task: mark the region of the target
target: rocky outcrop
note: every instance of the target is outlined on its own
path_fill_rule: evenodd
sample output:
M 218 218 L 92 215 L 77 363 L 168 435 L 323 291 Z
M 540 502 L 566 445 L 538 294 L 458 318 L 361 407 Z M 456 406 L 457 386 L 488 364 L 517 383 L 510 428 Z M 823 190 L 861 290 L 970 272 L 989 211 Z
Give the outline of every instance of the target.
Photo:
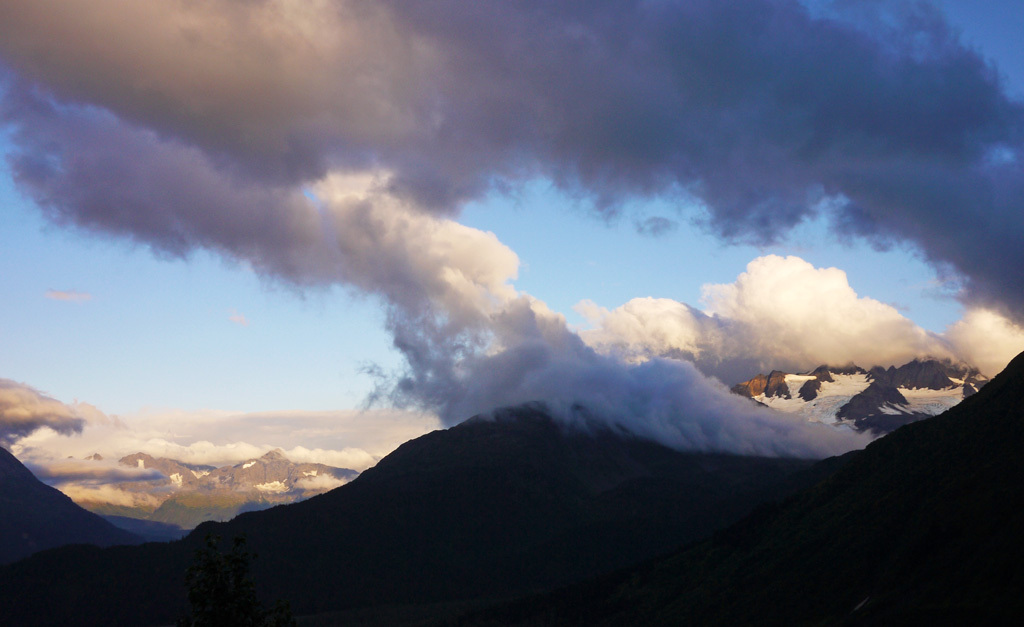
M 822 383 L 821 379 L 816 378 L 807 381 L 802 385 L 798 393 L 798 396 L 805 401 L 810 401 L 816 398 L 821 388 Z
M 751 398 L 763 395 L 769 397 L 791 398 L 791 392 L 785 380 L 786 373 L 779 371 L 773 371 L 767 376 L 760 374 L 749 380 L 736 385 L 731 389 L 734 393 Z
M 849 375 L 868 374 L 868 372 L 862 368 L 852 364 L 840 367 L 831 367 L 825 368 L 833 374 L 838 375 Z
M 884 404 L 907 405 L 907 399 L 894 387 L 887 383 L 875 380 L 864 390 L 852 398 L 838 413 L 839 418 L 853 420 L 880 412 Z
M 736 384 L 730 389 L 733 393 L 750 398 L 753 398 L 762 395 L 767 385 L 767 377 L 762 374 L 758 374 L 750 380 Z
M 879 367 L 872 368 L 870 375 L 874 380 L 885 383 L 897 388 L 943 390 L 962 385 L 956 381 L 962 381 L 965 388 L 969 385 L 975 391 L 988 380 L 978 370 L 962 364 L 955 364 L 949 360 L 920 360 L 916 359 L 897 368 L 892 366 L 887 369 Z
M 808 374 L 820 382 L 834 382 L 835 380 L 832 375 L 833 370 L 826 365 L 821 365 L 809 373 Z M 854 374 L 852 373 L 846 373 L 842 372 L 842 369 L 833 369 L 838 374 Z

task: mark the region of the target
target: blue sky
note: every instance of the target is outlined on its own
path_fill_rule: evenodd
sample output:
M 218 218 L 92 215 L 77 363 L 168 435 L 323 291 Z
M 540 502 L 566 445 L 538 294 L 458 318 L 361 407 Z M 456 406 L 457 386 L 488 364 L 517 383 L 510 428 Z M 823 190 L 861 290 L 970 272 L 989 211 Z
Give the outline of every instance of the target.
M 21 26 L 28 35 L 0 51 L 6 74 L 34 81 L 36 92 L 11 79 L 3 84 L 10 101 L 34 103 L 9 115 L 0 146 L 0 216 L 0 377 L 22 382 L 64 402 L 83 400 L 110 414 L 132 417 L 145 409 L 242 412 L 342 410 L 361 407 L 377 381 L 363 371 L 370 365 L 406 378 L 406 399 L 429 411 L 456 412 L 435 399 L 445 385 L 464 385 L 458 395 L 476 398 L 462 376 L 473 360 L 418 370 L 410 345 L 395 349 L 395 338 L 414 337 L 436 361 L 444 350 L 467 350 L 481 359 L 510 348 L 514 331 L 487 325 L 513 312 L 514 297 L 528 294 L 565 316 L 571 331 L 593 324 L 573 308 L 585 299 L 611 311 L 639 297 L 665 298 L 703 310 L 703 286 L 734 283 L 752 260 L 768 255 L 797 256 L 817 268 L 840 268 L 857 296 L 890 305 L 926 337 L 906 355 L 954 340 L 944 335 L 971 307 L 992 306 L 1013 312 L 1015 257 L 995 271 L 936 214 L 934 230 L 911 199 L 905 214 L 879 214 L 879 198 L 863 192 L 836 211 L 864 236 L 840 237 L 823 215 L 789 219 L 786 206 L 760 214 L 758 193 L 774 201 L 821 175 L 834 195 L 858 189 L 861 162 L 814 164 L 810 175 L 770 128 L 764 154 L 757 142 L 719 154 L 716 143 L 735 140 L 729 135 L 682 134 L 721 164 L 735 164 L 736 191 L 722 167 L 644 160 L 664 149 L 646 120 L 673 113 L 641 102 L 638 117 L 627 110 L 619 133 L 604 138 L 599 124 L 581 138 L 571 118 L 545 118 L 573 88 L 594 97 L 587 82 L 553 87 L 543 62 L 522 70 L 540 105 L 496 79 L 492 92 L 473 90 L 488 73 L 462 52 L 489 45 L 456 24 L 397 5 L 386 16 L 389 27 L 431 38 L 451 61 L 427 88 L 417 83 L 404 55 L 376 50 L 392 31 L 360 43 L 393 65 L 394 112 L 374 92 L 367 105 L 324 78 L 232 67 L 231 84 L 200 94 L 182 71 L 158 78 L 163 59 L 136 50 L 111 58 L 90 49 L 88 31 L 68 45 L 69 55 L 47 66 L 28 53 L 55 27 L 41 14 Z M 322 176 L 344 169 L 389 181 L 334 199 L 340 242 L 361 223 L 350 198 L 387 208 L 383 217 L 441 232 L 421 261 L 417 242 L 399 241 L 386 260 L 344 259 L 327 271 L 319 264 L 324 251 L 305 254 L 267 224 L 292 224 L 275 203 L 295 202 L 295 192 L 328 196 Z M 1004 82 L 976 106 L 994 120 L 1024 93 L 1024 67 L 1015 39 L 1024 15 L 1021 2 L 947 2 L 940 5 L 965 43 L 996 63 Z M 99 210 L 85 190 L 96 178 L 134 163 L 166 164 L 166 182 L 149 165 L 111 185 Z M 506 284 L 500 246 L 453 227 L 450 221 L 493 234 L 519 258 L 518 278 Z M 693 168 L 706 185 L 704 206 L 670 193 Z M 420 117 L 420 100 L 404 101 L 405 90 L 445 93 L 445 110 Z M 90 160 L 94 147 L 101 169 L 46 180 L 45 163 L 60 163 L 66 172 Z M 422 135 L 403 126 L 409 116 L 427 127 L 445 113 L 458 131 Z M 639 234 L 635 224 L 651 217 L 667 218 L 674 227 L 657 236 Z M 614 127 L 618 114 L 581 99 L 578 111 Z M 880 170 L 899 162 L 900 150 L 945 150 L 911 135 Z M 181 197 L 174 196 L 204 169 L 224 177 Z M 421 310 L 460 320 L 455 331 L 416 318 Z M 137 85 L 160 85 L 177 110 L 150 99 Z M 466 236 L 474 253 L 450 253 L 450 232 Z M 465 273 L 476 297 L 445 284 L 453 274 Z M 120 193 L 148 196 L 135 209 L 115 206 Z M 549 135 L 513 126 L 527 111 Z M 623 86 L 665 94 L 624 72 Z M 295 133 L 282 150 L 274 117 Z M 836 54 L 871 46 L 851 35 Z M 1006 131 L 989 148 L 1013 147 L 1019 139 Z M 1014 236 L 1013 227 L 992 235 L 992 248 Z M 456 259 L 429 276 L 436 254 Z M 835 145 L 856 151 L 856 131 Z M 951 68 L 913 61 L 943 77 Z M 917 107 L 929 111 L 929 97 L 910 94 Z M 272 104 L 252 103 L 247 90 L 256 90 Z M 56 197 L 50 219 L 37 205 Z M 939 104 L 958 98 L 954 90 L 934 96 Z M 953 281 L 939 280 L 936 267 L 949 267 Z M 786 18 L 808 29 L 799 14 L 787 9 Z M 885 308 L 881 316 L 899 327 L 896 314 Z M 294 93 L 275 100 L 274 85 Z M 411 198 L 415 211 L 392 208 Z M 260 33 L 233 33 L 241 42 Z M 328 102 L 320 119 L 309 112 Z M 331 71 L 351 71 L 344 60 Z M 195 62 L 197 76 L 211 65 Z M 619 66 L 604 68 L 615 81 Z

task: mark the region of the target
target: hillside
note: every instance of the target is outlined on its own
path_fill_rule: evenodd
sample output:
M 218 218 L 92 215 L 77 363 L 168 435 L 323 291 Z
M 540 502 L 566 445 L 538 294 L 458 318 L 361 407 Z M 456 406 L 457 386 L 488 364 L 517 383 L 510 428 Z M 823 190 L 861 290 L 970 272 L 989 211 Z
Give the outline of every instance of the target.
M 7 450 L 0 448 L 0 564 L 9 563 L 45 549 L 70 544 L 93 544 L 101 546 L 139 543 L 141 538 L 115 527 L 98 516 L 78 507 L 67 496 L 40 481 Z
M 692 624 L 713 625 L 758 624 L 1015 624 L 1024 608 L 1024 535 L 1024 353 L 978 393 L 938 417 L 911 424 L 871 444 L 829 479 L 775 507 L 765 507 L 705 542 L 664 559 L 587 584 L 465 619 L 462 624 Z

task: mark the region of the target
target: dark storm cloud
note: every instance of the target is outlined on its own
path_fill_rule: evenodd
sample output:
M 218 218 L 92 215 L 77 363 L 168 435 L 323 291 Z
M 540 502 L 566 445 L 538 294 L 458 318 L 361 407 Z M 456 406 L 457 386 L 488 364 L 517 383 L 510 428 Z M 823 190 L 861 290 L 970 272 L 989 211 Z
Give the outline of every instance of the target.
M 703 201 L 710 213 L 710 226 L 723 236 L 764 242 L 773 240 L 829 199 L 838 228 L 883 243 L 904 238 L 917 244 L 932 262 L 950 264 L 966 275 L 969 297 L 986 303 L 999 302 L 1019 317 L 1024 306 L 1024 248 L 1013 244 L 1024 236 L 1024 189 L 1021 104 L 1007 99 L 995 69 L 962 44 L 937 13 L 920 4 L 879 15 L 885 3 L 856 3 L 855 22 L 838 13 L 814 19 L 798 2 L 727 2 L 563 4 L 553 3 L 475 3 L 473 11 L 439 10 L 436 4 L 405 7 L 413 29 L 445 43 L 459 88 L 478 93 L 450 105 L 460 114 L 450 120 L 486 120 L 472 137 L 486 140 L 485 152 L 493 159 L 505 158 L 499 136 L 489 129 L 514 130 L 513 154 L 529 154 L 538 168 L 565 187 L 591 195 L 599 209 L 613 210 L 626 195 L 683 191 Z M 484 111 L 473 114 L 458 109 L 462 103 Z
M 703 203 L 710 227 L 724 237 L 767 242 L 827 205 L 839 229 L 878 241 L 910 240 L 935 264 L 949 264 L 966 276 L 967 298 L 1024 312 L 1024 241 L 1021 104 L 1007 99 L 995 68 L 959 41 L 937 12 L 922 4 L 846 2 L 812 14 L 799 2 L 780 0 L 657 2 L 261 2 L 215 1 L 201 4 L 73 3 L 61 10 L 32 3 L 0 8 L 0 56 L 15 78 L 6 83 L 15 102 L 33 84 L 58 103 L 91 105 L 110 112 L 101 134 L 67 132 L 80 112 L 59 104 L 48 117 L 9 102 L 4 119 L 16 127 L 14 163 L 21 184 L 54 215 L 177 251 L 196 246 L 248 250 L 294 280 L 305 270 L 295 251 L 310 245 L 307 225 L 294 225 L 295 187 L 318 179 L 331 169 L 387 171 L 389 192 L 436 211 L 455 213 L 464 201 L 532 177 L 549 177 L 565 190 L 591 200 L 596 210 L 615 213 L 626 198 L 661 196 Z M 128 159 L 146 164 L 154 175 L 127 180 L 123 166 Z M 194 168 L 195 189 L 182 188 L 182 169 Z M 54 164 L 79 172 L 79 177 L 49 176 Z M 171 177 L 160 169 L 168 159 L 181 176 Z M 175 142 L 181 154 L 167 155 L 167 141 Z

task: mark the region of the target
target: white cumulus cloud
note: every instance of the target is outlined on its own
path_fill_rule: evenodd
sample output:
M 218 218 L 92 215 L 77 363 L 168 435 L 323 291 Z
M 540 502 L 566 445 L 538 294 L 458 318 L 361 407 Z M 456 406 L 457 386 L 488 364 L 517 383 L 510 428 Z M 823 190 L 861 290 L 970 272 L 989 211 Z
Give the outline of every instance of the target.
M 802 371 L 821 365 L 857 364 L 864 367 L 899 365 L 915 358 L 932 357 L 960 360 L 977 367 L 985 374 L 994 375 L 1024 348 L 1024 330 L 998 314 L 987 310 L 969 310 L 963 319 L 942 334 L 926 331 L 890 305 L 856 293 L 849 283 L 845 272 L 837 268 L 818 268 L 798 257 L 769 255 L 754 259 L 733 283 L 705 285 L 703 293 L 704 310 L 670 299 L 636 298 L 611 311 L 586 300 L 575 307 L 591 324 L 579 334 L 590 346 L 636 363 L 657 356 L 692 360 L 701 370 L 731 384 L 771 369 Z

